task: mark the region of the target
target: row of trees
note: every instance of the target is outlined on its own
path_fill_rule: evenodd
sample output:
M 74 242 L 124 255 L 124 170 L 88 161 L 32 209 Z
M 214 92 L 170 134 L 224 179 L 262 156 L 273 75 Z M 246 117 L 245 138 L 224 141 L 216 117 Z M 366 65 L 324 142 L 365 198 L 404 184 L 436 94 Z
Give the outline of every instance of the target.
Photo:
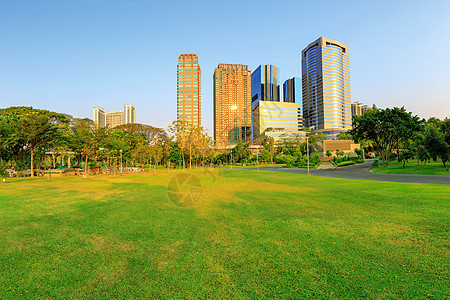
M 417 159 L 417 165 L 420 169 L 419 161 L 427 162 L 431 159 L 435 161 L 440 158 L 445 168 L 449 170 L 447 164 L 450 158 L 450 119 L 440 120 L 435 118 L 431 118 L 427 121 L 416 116 L 402 108 L 393 108 L 379 109 L 375 108 L 366 112 L 361 116 L 354 117 L 353 122 L 353 129 L 347 133 L 356 141 L 366 145 L 371 145 L 380 155 L 384 162 L 389 162 L 394 151 L 399 162 L 405 162 L 411 159 Z
M 202 127 L 179 121 L 173 122 L 167 133 L 163 129 L 141 124 L 128 124 L 111 129 L 94 127 L 90 119 L 77 119 L 68 115 L 25 107 L 13 107 L 0 110 L 0 174 L 9 166 L 17 170 L 25 170 L 30 168 L 33 177 L 35 167 L 47 169 L 52 167 L 54 158 L 45 154 L 50 152 L 54 157 L 70 157 L 73 166 L 84 167 L 86 174 L 89 168 L 112 166 L 117 166 L 119 157 L 125 166 L 144 166 L 150 164 L 155 172 L 158 165 L 165 164 L 168 168 L 178 166 L 183 167 L 204 166 L 209 164 L 238 163 L 251 163 L 258 159 L 262 162 L 273 163 L 283 163 L 289 166 L 302 166 L 307 163 L 307 149 L 311 155 L 310 160 L 312 165 L 319 163 L 319 156 L 312 146 L 309 150 L 303 136 L 292 137 L 276 144 L 273 138 L 267 136 L 252 143 L 262 145 L 260 156 L 252 155 L 249 142 L 245 143 L 239 141 L 234 148 L 224 152 L 216 152 L 212 146 L 212 140 Z M 394 149 L 399 161 L 405 162 L 410 159 L 417 158 L 419 168 L 419 161 L 426 161 L 440 158 L 448 171 L 447 163 L 450 157 L 450 119 L 442 121 L 432 118 L 427 121 L 414 116 L 403 108 L 374 109 L 353 119 L 353 130 L 340 134 L 339 138 L 351 138 L 365 147 L 370 147 L 379 153 L 384 161 L 389 162 Z M 309 145 L 325 139 L 326 136 L 309 131 Z
M 50 153 L 57 158 L 63 156 L 72 158 L 73 166 L 84 167 L 86 174 L 89 168 L 117 165 L 119 157 L 125 166 L 143 166 L 150 163 L 155 170 L 163 161 L 169 167 L 173 164 L 178 164 L 184 167 L 205 164 L 206 158 L 211 156 L 211 139 L 201 126 L 193 126 L 185 122 L 176 121 L 169 127 L 170 135 L 166 133 L 163 129 L 141 124 L 127 124 L 111 129 L 95 127 L 90 119 L 77 119 L 67 115 L 25 107 L 13 107 L 0 110 L 0 171 L 4 172 L 7 166 L 19 170 L 31 169 L 31 177 L 35 174 L 35 168 L 51 168 L 53 158 L 45 153 Z

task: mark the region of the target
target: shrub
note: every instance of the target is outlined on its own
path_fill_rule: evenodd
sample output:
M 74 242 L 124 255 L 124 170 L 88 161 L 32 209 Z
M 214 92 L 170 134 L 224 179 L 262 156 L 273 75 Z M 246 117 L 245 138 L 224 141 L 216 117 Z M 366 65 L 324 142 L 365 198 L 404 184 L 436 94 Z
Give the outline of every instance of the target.
M 274 162 L 277 164 L 285 164 L 287 159 L 286 156 L 287 155 L 281 154 L 277 154 L 274 159 Z
M 350 160 L 354 161 L 356 163 L 361 163 L 365 162 L 364 158 L 363 160 L 362 157 L 351 157 Z
M 339 167 L 350 165 L 356 164 L 355 163 L 355 161 L 350 160 L 348 161 L 343 161 L 339 163 L 336 163 L 336 166 Z
M 375 159 L 371 166 L 374 167 L 378 167 L 379 165 L 379 160 L 377 159 Z

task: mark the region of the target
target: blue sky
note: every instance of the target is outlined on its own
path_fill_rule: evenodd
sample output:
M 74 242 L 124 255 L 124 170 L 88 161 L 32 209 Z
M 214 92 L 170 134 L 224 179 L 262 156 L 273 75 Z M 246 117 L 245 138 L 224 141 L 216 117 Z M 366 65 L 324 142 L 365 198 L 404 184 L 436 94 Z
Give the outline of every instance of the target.
M 49 0 L 0 0 L 0 107 L 23 105 L 63 112 L 78 117 L 92 117 L 92 107 L 98 105 L 107 110 L 123 109 L 123 103 L 133 103 L 136 107 L 136 121 L 165 128 L 176 118 L 176 67 L 178 55 L 182 53 L 197 53 L 202 71 L 202 123 L 208 129 L 212 130 L 212 77 L 214 69 L 219 63 L 232 63 L 247 64 L 253 71 L 259 64 L 274 64 L 280 68 L 281 81 L 301 74 L 300 51 L 311 42 L 321 36 L 337 40 L 349 46 L 351 74 L 352 100 L 380 107 L 403 106 L 422 117 L 450 117 L 450 1 L 213 1 L 149 1 L 135 0 L 119 1 L 109 0 L 71 1 Z

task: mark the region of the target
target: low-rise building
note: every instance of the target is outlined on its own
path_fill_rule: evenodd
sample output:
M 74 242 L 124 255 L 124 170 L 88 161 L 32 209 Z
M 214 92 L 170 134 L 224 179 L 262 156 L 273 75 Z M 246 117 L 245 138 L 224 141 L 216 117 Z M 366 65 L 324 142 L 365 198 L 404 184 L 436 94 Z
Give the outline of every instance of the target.
M 280 137 L 284 134 L 285 136 L 289 134 L 298 133 L 303 129 L 303 121 L 301 111 L 301 104 L 299 103 L 282 102 L 274 101 L 260 101 L 252 108 L 252 120 L 253 138 L 257 138 L 263 134 L 275 137 L 275 136 Z

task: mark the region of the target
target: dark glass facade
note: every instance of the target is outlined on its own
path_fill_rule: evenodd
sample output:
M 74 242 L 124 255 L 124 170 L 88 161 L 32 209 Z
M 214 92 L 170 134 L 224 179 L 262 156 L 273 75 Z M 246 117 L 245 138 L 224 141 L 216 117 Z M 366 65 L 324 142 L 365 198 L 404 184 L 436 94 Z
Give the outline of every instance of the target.
M 269 101 L 281 101 L 280 95 L 279 74 L 279 70 L 276 66 L 270 65 L 260 65 L 256 70 L 252 72 L 251 79 L 251 87 L 252 107 L 257 104 L 258 100 Z
M 284 102 L 297 103 L 301 103 L 302 91 L 302 87 L 301 78 L 297 77 L 293 77 L 293 78 L 286 80 L 283 85 L 283 100 Z

